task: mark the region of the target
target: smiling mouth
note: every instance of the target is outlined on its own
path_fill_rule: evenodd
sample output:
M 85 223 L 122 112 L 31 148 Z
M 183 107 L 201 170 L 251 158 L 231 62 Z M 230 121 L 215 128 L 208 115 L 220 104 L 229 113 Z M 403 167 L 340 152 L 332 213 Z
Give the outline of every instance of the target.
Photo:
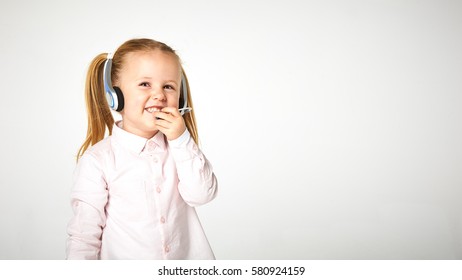
M 150 113 L 157 112 L 162 110 L 162 107 L 156 106 L 150 106 L 152 107 L 148 107 L 144 109 L 146 111 Z

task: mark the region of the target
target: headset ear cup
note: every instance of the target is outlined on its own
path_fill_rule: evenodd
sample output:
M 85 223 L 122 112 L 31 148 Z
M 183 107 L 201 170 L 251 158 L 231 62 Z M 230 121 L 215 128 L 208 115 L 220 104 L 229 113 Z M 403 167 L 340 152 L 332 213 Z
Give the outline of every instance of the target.
M 179 108 L 183 108 L 187 107 L 187 98 L 188 92 L 186 79 L 183 73 L 181 79 L 180 97 L 179 104 Z
M 182 89 L 179 101 L 179 107 L 180 109 L 184 107 L 184 102 L 185 104 L 184 99 L 183 91 Z
M 115 92 L 117 96 L 118 101 L 118 105 L 117 108 L 114 109 L 119 112 L 123 110 L 124 106 L 124 99 L 123 94 L 120 88 L 118 87 L 113 87 Z

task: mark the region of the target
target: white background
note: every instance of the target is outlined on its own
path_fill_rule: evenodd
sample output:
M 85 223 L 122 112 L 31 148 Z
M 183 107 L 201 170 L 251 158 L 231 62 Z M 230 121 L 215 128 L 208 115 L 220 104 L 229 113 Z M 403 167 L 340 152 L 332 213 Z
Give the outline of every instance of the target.
M 190 80 L 203 151 L 212 163 L 219 182 L 219 195 L 216 200 L 197 209 L 217 259 L 462 259 L 462 1 L 363 0 L 286 1 L 119 1 L 51 1 L 1 0 L 0 5 L 0 75 L 2 100 L 0 107 L 0 259 L 64 259 L 67 221 L 71 218 L 69 199 L 76 154 L 86 134 L 86 116 L 83 91 L 86 70 L 93 57 L 102 52 L 112 52 L 126 40 L 137 37 L 148 37 L 165 42 L 178 51 Z

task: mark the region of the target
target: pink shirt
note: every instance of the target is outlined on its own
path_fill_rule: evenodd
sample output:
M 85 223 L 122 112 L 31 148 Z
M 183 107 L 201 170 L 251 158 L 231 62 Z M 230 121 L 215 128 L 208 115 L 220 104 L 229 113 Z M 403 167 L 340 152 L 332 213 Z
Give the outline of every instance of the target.
M 210 164 L 193 140 L 187 130 L 177 139 L 168 142 L 160 130 L 152 139 L 146 139 L 127 132 L 118 127 L 120 122 L 113 129 L 113 134 L 88 149 L 79 161 L 74 174 L 74 183 L 71 195 L 71 205 L 75 215 L 68 224 L 67 259 L 214 259 L 214 255 L 199 220 L 194 207 L 207 203 L 215 197 L 217 192 L 217 181 Z

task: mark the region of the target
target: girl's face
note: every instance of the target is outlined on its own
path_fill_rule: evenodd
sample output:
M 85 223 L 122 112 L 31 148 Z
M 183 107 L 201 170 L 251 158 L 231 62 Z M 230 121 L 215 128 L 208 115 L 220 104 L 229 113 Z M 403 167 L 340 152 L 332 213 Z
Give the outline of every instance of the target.
M 122 112 L 123 124 L 123 129 L 139 136 L 147 138 L 151 138 L 159 131 L 154 123 L 154 117 L 151 112 L 160 110 L 165 107 L 171 107 L 178 108 L 179 104 L 179 94 L 181 83 L 181 71 L 179 63 L 176 57 L 172 54 L 163 52 L 159 50 L 154 51 L 130 53 L 126 56 L 116 84 L 122 91 L 124 96 L 124 108 Z

